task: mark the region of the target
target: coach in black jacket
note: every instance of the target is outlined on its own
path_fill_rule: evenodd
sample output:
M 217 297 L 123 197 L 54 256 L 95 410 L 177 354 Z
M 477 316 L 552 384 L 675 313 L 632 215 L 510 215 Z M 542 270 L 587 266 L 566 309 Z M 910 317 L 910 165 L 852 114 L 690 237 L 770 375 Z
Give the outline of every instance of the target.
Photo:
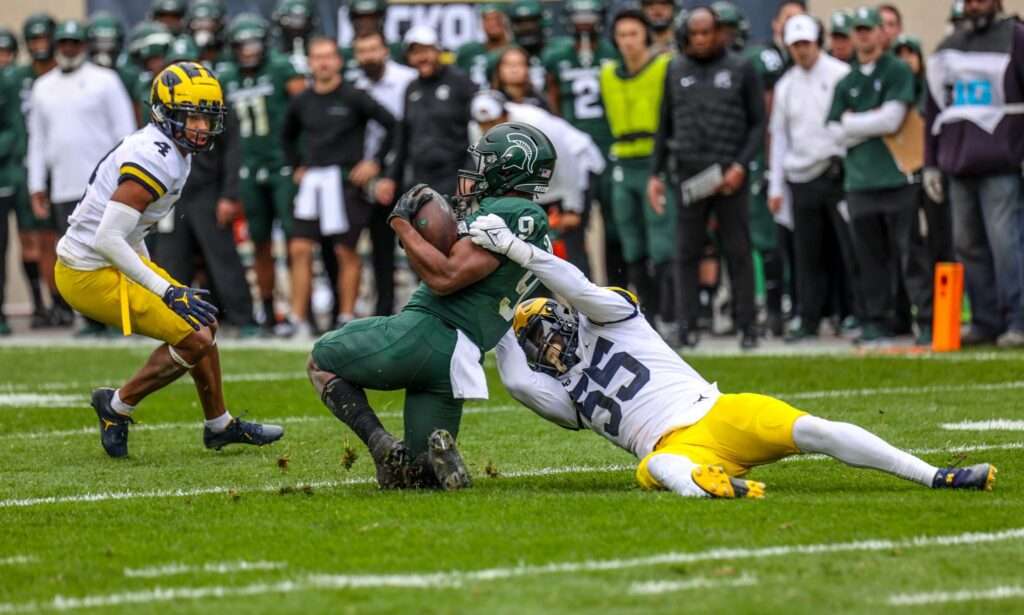
M 404 118 L 399 123 L 394 145 L 394 158 L 389 174 L 397 186 L 408 186 L 418 183 L 425 183 L 444 194 L 454 194 L 457 182 L 457 172 L 467 164 L 468 132 L 470 104 L 477 87 L 459 68 L 440 64 L 440 47 L 435 30 L 425 26 L 418 26 L 409 30 L 405 37 L 406 59 L 419 73 L 419 77 L 410 83 L 406 91 Z
M 676 190 L 686 180 L 718 164 L 724 179 L 710 196 L 687 204 L 680 194 L 677 253 L 678 303 L 681 307 L 680 342 L 686 346 L 696 345 L 695 327 L 699 306 L 698 264 L 704 252 L 708 219 L 713 212 L 718 223 L 718 232 L 731 276 L 735 324 L 741 335 L 741 348 L 748 349 L 756 346 L 754 283 L 748 215 L 747 165 L 762 146 L 766 124 L 762 85 L 753 65 L 742 57 L 724 48 L 715 16 L 709 9 L 694 10 L 682 25 L 683 54 L 674 58 L 668 68 L 659 129 L 656 139 L 653 173 L 648 188 L 651 204 L 663 208 L 665 188 L 661 175 L 666 173 Z

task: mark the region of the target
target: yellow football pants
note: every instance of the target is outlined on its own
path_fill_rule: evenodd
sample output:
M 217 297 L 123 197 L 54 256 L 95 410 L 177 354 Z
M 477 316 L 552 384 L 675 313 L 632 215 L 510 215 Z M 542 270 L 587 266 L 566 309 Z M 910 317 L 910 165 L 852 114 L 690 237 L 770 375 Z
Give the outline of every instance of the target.
M 162 299 L 143 287 L 130 280 L 115 268 L 109 267 L 96 270 L 78 270 L 70 268 L 58 260 L 55 269 L 55 281 L 60 294 L 75 310 L 92 319 L 120 329 L 127 335 L 133 332 L 163 341 L 173 346 L 178 344 L 193 331 L 190 325 L 163 303 Z M 150 260 L 143 258 L 143 262 L 153 271 L 172 284 L 179 285 L 168 273 Z
M 743 476 L 754 466 L 770 463 L 799 452 L 793 441 L 793 424 L 800 417 L 807 414 L 775 398 L 756 394 L 726 394 L 721 396 L 706 416 L 693 425 L 671 432 L 662 437 L 652 453 L 642 459 L 636 471 L 637 481 L 646 489 L 660 488 L 660 484 L 652 477 L 647 468 L 648 461 L 655 455 L 668 453 L 684 456 L 696 464 L 721 465 L 730 476 Z

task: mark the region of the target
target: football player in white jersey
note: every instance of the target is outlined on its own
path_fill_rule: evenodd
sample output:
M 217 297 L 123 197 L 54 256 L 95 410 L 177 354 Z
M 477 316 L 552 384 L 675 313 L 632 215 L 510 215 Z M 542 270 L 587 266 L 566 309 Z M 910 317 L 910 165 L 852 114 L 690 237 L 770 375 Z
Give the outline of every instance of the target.
M 219 354 L 215 344 L 217 309 L 206 300 L 209 291 L 184 286 L 150 260 L 143 240 L 158 220 L 171 212 L 186 182 L 193 153 L 210 149 L 222 130 L 225 111 L 220 83 L 204 66 L 193 62 L 179 62 L 164 69 L 153 82 L 151 93 L 152 122 L 124 139 L 98 163 L 90 178 L 84 194 L 69 219 L 69 229 L 58 245 L 55 277 L 58 290 L 72 307 L 94 320 L 163 341 L 140 370 L 117 390 L 102 387 L 92 393 L 92 404 L 98 416 L 102 446 L 111 457 L 127 456 L 128 429 L 135 406 L 147 396 L 190 371 L 206 418 L 203 436 L 205 447 L 218 449 L 231 443 L 268 444 L 283 436 L 282 427 L 245 422 L 231 416 L 224 405 Z
M 504 255 L 531 272 L 553 292 L 566 299 L 571 308 L 551 299 L 535 299 L 520 303 L 514 315 L 513 326 L 497 346 L 499 374 L 512 396 L 545 418 L 568 429 L 590 428 L 641 459 L 635 474 L 643 488 L 671 490 L 686 497 L 764 497 L 764 483 L 741 479 L 754 466 L 770 463 L 792 454 L 817 453 L 829 455 L 850 465 L 877 469 L 930 487 L 992 489 L 996 468 L 986 463 L 963 468 L 938 468 L 894 447 L 858 426 L 814 417 L 772 397 L 753 394 L 725 395 L 700 375 L 661 339 L 639 310 L 635 296 L 623 289 L 597 287 L 571 264 L 520 240 L 498 216 L 481 216 L 468 229 L 475 244 Z

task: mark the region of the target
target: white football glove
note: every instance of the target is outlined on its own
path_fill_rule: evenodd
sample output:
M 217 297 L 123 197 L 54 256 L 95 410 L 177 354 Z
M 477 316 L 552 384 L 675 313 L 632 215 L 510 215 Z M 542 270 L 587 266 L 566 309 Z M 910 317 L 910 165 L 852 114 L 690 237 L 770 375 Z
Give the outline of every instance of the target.
M 524 266 L 532 258 L 533 252 L 532 248 L 529 244 L 515 236 L 501 217 L 494 214 L 488 214 L 479 217 L 472 222 L 469 228 L 470 238 L 476 245 L 493 252 L 507 256 L 510 260 Z
M 922 180 L 924 191 L 931 200 L 937 203 L 943 203 L 945 198 L 941 171 L 933 167 L 926 167 L 923 172 L 923 176 Z

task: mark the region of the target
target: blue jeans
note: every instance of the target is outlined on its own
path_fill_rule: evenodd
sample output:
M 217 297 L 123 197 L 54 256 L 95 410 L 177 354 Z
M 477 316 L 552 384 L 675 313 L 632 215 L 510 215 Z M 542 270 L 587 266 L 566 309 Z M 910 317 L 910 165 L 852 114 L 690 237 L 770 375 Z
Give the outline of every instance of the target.
M 995 337 L 1008 329 L 1024 330 L 1024 222 L 1024 193 L 1021 176 L 1014 174 L 979 177 L 951 177 L 949 193 L 952 208 L 954 245 L 957 258 L 965 267 L 965 283 L 971 303 L 972 326 L 982 334 Z

